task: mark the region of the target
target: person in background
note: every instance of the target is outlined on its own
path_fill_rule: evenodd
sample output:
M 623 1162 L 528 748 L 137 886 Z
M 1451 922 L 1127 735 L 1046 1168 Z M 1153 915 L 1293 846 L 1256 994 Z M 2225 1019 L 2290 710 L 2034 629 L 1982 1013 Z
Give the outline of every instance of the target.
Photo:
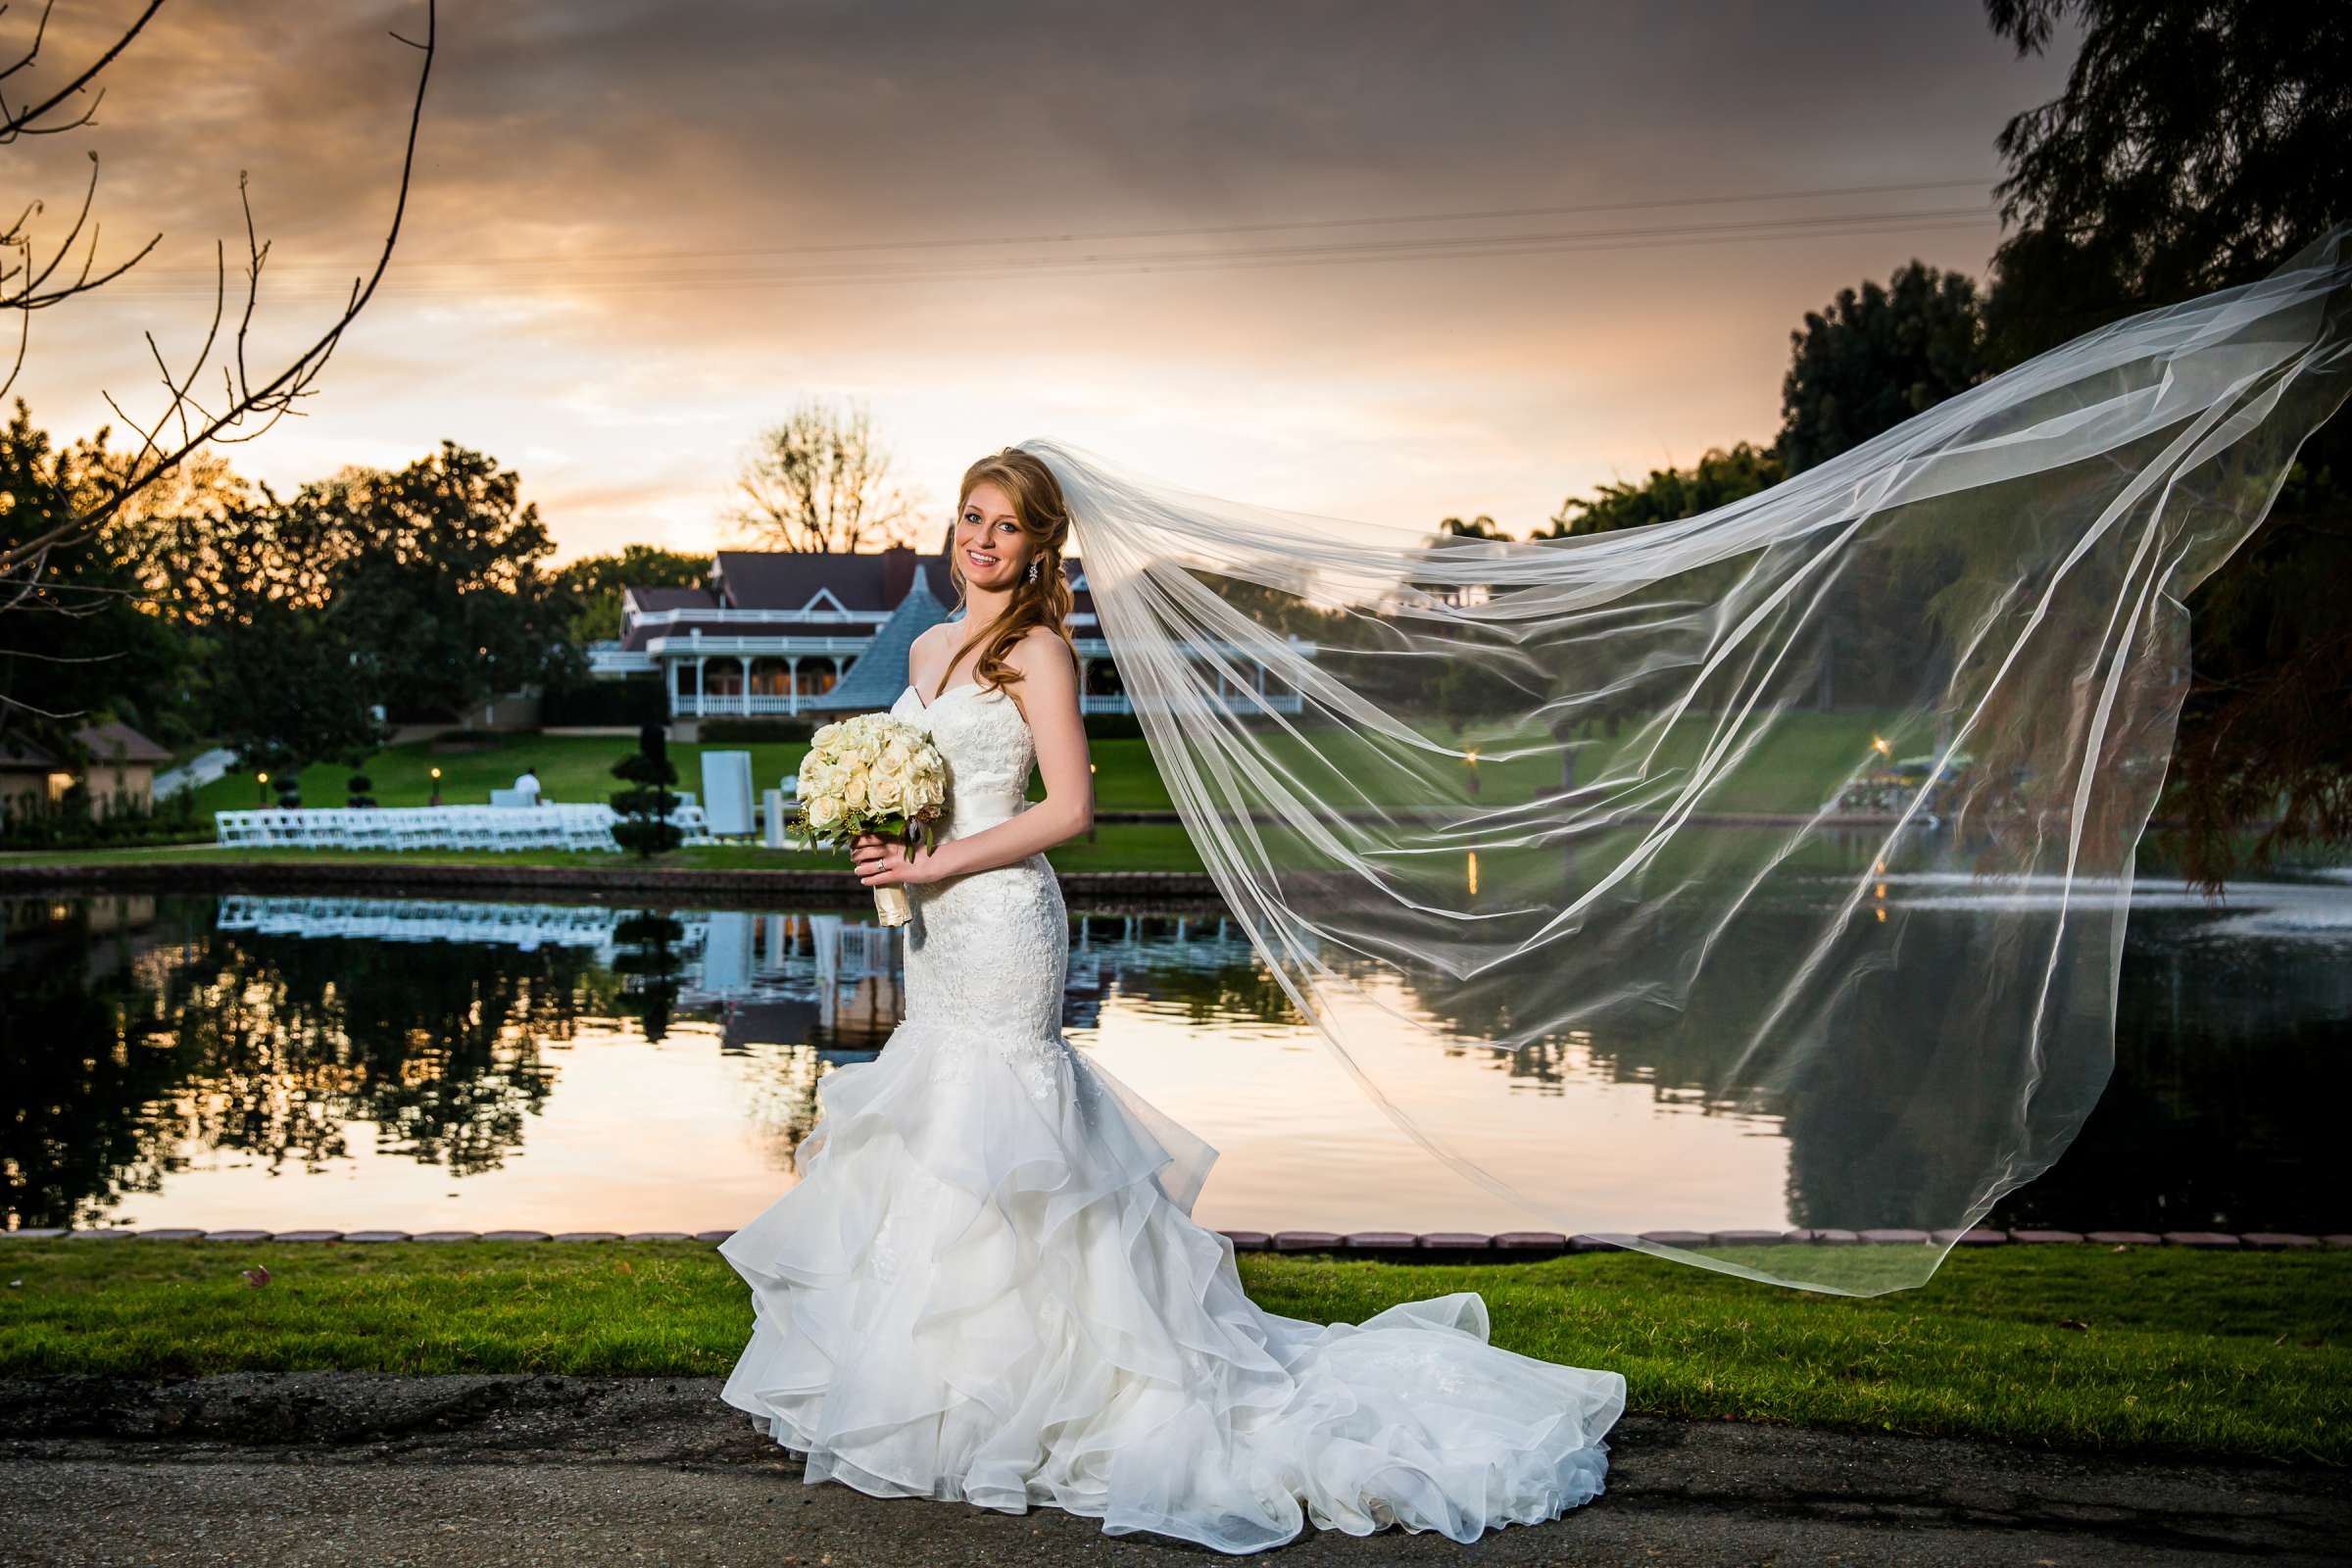
M 525 798 L 525 804 L 536 806 L 541 803 L 541 785 L 532 766 L 528 764 L 514 782 L 514 788 Z

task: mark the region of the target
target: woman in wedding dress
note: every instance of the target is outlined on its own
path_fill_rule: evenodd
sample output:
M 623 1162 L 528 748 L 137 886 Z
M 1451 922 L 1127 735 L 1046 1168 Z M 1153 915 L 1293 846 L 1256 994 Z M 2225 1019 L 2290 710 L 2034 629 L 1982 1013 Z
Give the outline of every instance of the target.
M 910 889 L 905 1019 L 876 1059 L 836 1070 L 819 1084 L 819 1122 L 798 1154 L 799 1183 L 720 1248 L 751 1287 L 757 1323 L 722 1396 L 807 1463 L 807 1482 L 835 1479 L 876 1495 L 940 1497 L 1016 1513 L 1041 1503 L 1102 1520 L 1105 1533 L 1154 1532 L 1231 1553 L 1275 1547 L 1313 1525 L 1361 1535 L 1395 1525 L 1470 1542 L 1492 1527 L 1552 1519 L 1603 1491 L 1607 1433 L 1625 1406 L 1622 1374 L 1553 1365 L 1491 1346 L 1484 1300 L 1468 1292 L 1394 1306 L 1358 1324 L 1316 1325 L 1261 1311 L 1243 1293 L 1230 1241 L 1189 1217 L 1214 1152 L 1070 1047 L 1059 1030 L 1068 945 L 1064 901 L 1042 852 L 1088 829 L 1093 808 L 1062 562 L 1071 516 L 1052 469 L 1017 447 L 980 461 L 964 475 L 950 555 L 967 613 L 918 638 L 894 714 L 927 729 L 950 766 L 950 813 L 935 851 L 865 838 L 854 854 L 863 883 Z M 1024 801 L 1033 765 L 1047 786 L 1043 802 Z

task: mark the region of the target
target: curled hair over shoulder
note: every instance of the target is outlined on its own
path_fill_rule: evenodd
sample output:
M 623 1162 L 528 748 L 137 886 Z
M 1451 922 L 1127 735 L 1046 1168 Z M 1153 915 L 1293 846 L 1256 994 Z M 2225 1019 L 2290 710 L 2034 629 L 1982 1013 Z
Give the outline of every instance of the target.
M 973 673 L 981 686 L 1007 687 L 1023 678 L 1007 660 L 1011 650 L 1032 627 L 1044 627 L 1070 644 L 1068 622 L 1075 602 L 1062 564 L 1070 528 L 1070 514 L 1058 482 L 1046 464 L 1021 448 L 1009 447 L 971 465 L 960 481 L 956 511 L 957 518 L 976 485 L 993 482 L 1011 500 L 1016 522 L 1031 543 L 1037 576 L 1016 581 L 1006 609 L 985 627 L 967 634 L 942 672 L 942 683 L 975 642 L 982 649 Z M 967 603 L 967 588 L 950 527 L 949 570 L 958 592 L 959 609 Z

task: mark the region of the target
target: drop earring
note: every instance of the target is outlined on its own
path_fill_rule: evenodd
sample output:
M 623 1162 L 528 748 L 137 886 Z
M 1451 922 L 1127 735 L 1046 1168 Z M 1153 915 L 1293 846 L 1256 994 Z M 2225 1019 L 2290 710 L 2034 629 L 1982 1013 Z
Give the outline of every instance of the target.
M 1029 564 L 1026 574 L 1026 580 L 1031 583 L 1035 583 L 1039 577 L 1039 561 L 1033 557 Z

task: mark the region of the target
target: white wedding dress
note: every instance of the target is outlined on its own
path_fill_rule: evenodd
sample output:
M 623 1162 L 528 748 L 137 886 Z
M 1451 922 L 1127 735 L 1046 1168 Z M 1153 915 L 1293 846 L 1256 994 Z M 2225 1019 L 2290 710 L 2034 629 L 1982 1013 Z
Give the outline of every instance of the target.
M 1216 1153 L 1073 1050 L 1059 1031 L 1068 932 L 1058 884 L 1042 855 L 914 891 L 906 960 L 906 1016 L 876 1059 L 837 1069 L 820 1082 L 818 1123 L 799 1153 L 800 1182 L 719 1249 L 751 1286 L 757 1325 L 721 1396 L 807 1463 L 806 1481 L 838 1480 L 875 1495 L 949 1498 L 1014 1513 L 1042 1503 L 1102 1520 L 1105 1533 L 1154 1532 L 1231 1553 L 1276 1546 L 1314 1525 L 1360 1535 L 1394 1525 L 1471 1542 L 1491 1526 L 1549 1520 L 1602 1492 L 1608 1431 L 1624 1408 L 1623 1376 L 1551 1364 L 1490 1346 L 1484 1300 L 1469 1292 L 1391 1307 L 1358 1324 L 1316 1325 L 1260 1311 L 1243 1293 L 1230 1240 L 1192 1221 L 1189 1208 Z M 1026 722 L 1004 691 L 965 684 L 926 707 L 909 687 L 892 712 L 929 730 L 950 766 L 949 835 L 971 834 L 1021 810 L 1035 754 Z

